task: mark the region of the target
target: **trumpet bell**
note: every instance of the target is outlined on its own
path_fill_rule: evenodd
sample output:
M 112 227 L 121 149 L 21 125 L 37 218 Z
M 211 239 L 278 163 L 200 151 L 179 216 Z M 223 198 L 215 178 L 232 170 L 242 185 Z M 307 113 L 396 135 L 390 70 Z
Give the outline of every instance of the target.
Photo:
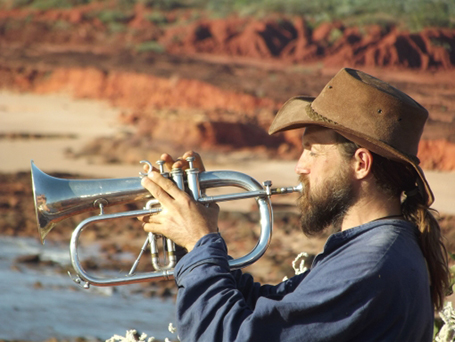
M 150 193 L 142 187 L 140 177 L 113 179 L 95 179 L 91 180 L 63 179 L 50 176 L 42 171 L 31 160 L 31 171 L 33 194 L 37 222 L 39 235 L 42 243 L 44 243 L 45 238 L 58 222 L 75 215 L 85 212 L 105 207 L 138 201 L 142 199 L 151 198 Z

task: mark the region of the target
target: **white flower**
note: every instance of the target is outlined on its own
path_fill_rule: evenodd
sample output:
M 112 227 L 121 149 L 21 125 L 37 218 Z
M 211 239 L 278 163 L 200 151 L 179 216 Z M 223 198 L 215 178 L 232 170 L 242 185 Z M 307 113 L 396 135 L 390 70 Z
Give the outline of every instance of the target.
M 294 261 L 293 260 L 292 264 L 293 269 L 294 267 L 295 275 L 297 275 L 304 273 L 308 268 L 305 265 L 306 257 L 307 259 L 308 255 L 306 252 L 301 252 L 303 253 L 298 254 Z M 296 267 L 296 265 L 300 258 L 301 260 L 302 258 L 298 267 Z
M 107 342 L 137 342 L 135 335 L 137 335 L 137 330 L 134 329 L 126 331 L 125 337 L 119 335 L 115 335 L 106 341 Z M 142 333 L 138 340 L 141 342 L 145 342 L 147 338 L 147 334 L 143 333 Z M 155 337 L 152 337 L 148 338 L 147 342 L 151 342 L 155 341 Z
M 173 322 L 169 323 L 168 329 L 170 333 L 171 332 L 173 334 L 175 334 L 177 332 L 177 328 L 173 326 L 173 323 L 171 323 Z
M 106 340 L 106 342 L 113 342 L 120 341 L 124 341 L 124 337 L 123 337 L 119 335 L 115 335 L 113 336 L 109 339 Z
M 446 302 L 446 303 L 442 311 L 439 312 L 441 318 L 445 323 L 442 327 L 435 339 L 436 342 L 455 342 L 455 312 L 452 306 L 452 302 Z

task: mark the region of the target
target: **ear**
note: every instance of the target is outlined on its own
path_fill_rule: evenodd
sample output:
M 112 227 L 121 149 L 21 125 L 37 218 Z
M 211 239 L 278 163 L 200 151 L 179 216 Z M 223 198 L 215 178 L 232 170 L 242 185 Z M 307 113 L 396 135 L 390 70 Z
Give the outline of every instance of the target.
M 371 170 L 373 161 L 373 157 L 371 153 L 368 149 L 362 148 L 358 148 L 352 158 L 353 167 L 354 173 L 354 177 L 359 180 L 364 179 L 371 174 Z

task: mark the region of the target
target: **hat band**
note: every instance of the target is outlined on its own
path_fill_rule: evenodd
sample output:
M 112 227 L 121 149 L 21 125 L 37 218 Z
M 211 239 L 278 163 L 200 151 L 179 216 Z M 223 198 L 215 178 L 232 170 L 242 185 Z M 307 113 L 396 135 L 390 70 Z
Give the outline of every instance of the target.
M 338 123 L 321 115 L 315 111 L 314 110 L 311 106 L 311 104 L 308 104 L 305 109 L 308 116 L 314 121 L 319 121 L 326 122 L 331 124 L 338 125 Z

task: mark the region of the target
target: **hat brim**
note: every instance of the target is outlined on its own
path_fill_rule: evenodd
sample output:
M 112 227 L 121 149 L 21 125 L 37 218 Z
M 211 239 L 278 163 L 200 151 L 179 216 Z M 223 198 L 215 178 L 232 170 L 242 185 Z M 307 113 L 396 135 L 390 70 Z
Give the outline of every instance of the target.
M 321 116 L 317 117 L 313 115 L 309 116 L 309 107 L 315 98 L 314 97 L 296 96 L 287 101 L 278 112 L 269 129 L 269 134 L 271 135 L 279 132 L 306 127 L 311 125 L 315 125 L 332 129 L 349 140 L 383 157 L 412 165 L 419 177 L 418 184 L 421 194 L 425 196 L 426 202 L 429 207 L 434 201 L 434 196 L 421 168 L 418 166 L 419 162 L 418 157 L 409 156 L 402 153 L 391 146 L 379 140 L 375 139 L 360 132 L 354 131 L 348 128 Z

